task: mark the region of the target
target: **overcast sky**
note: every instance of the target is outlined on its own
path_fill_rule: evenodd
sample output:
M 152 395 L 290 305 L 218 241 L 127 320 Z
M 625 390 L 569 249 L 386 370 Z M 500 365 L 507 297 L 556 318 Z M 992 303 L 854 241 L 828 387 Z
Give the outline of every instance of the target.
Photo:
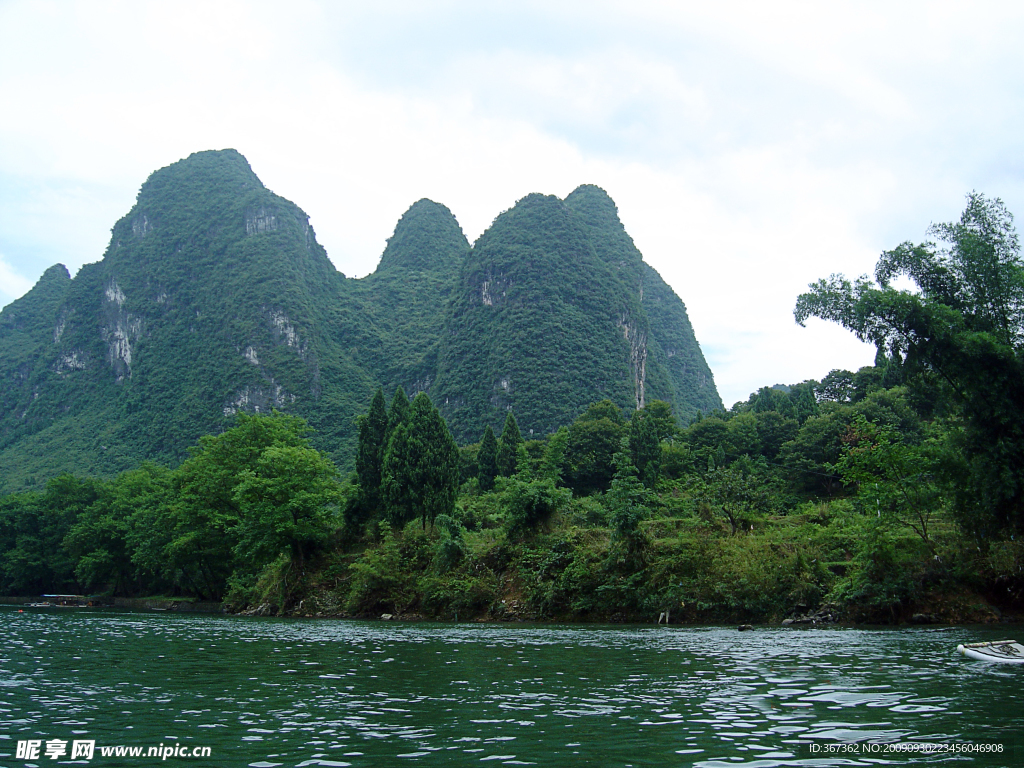
M 1024 212 L 1024 5 L 1012 3 L 556 2 L 180 2 L 0 2 L 0 305 L 25 293 L 51 264 L 62 262 L 72 271 L 102 257 L 113 223 L 127 213 L 148 174 L 198 150 L 232 147 L 243 153 L 267 187 L 302 206 L 336 267 L 351 277 L 370 273 L 403 210 L 423 196 L 447 205 L 474 241 L 498 214 L 532 191 L 565 196 L 583 182 L 606 188 L 641 252 L 683 299 L 727 407 L 765 384 L 791 383 L 870 363 L 874 353 L 843 330 L 812 320 L 804 330 L 792 321 L 795 299 L 808 283 L 835 272 L 870 273 L 880 251 L 906 240 L 922 241 L 929 223 L 956 219 L 970 190 L 1002 198 L 1012 212 Z

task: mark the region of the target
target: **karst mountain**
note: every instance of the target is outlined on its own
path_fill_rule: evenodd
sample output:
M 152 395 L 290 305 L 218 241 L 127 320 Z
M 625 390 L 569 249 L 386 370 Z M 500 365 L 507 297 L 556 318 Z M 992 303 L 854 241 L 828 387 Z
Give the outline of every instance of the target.
M 377 387 L 429 393 L 461 443 L 476 442 L 487 424 L 498 431 L 511 409 L 524 435 L 542 436 L 573 420 L 591 403 L 608 397 L 627 413 L 653 399 L 667 400 L 682 421 L 722 405 L 681 300 L 641 255 L 624 229 L 612 199 L 598 186 L 581 186 L 565 199 L 532 193 L 498 217 L 473 245 L 468 242 L 451 210 L 427 199 L 415 202 L 400 219 L 373 275 L 349 279 L 334 268 L 300 207 L 265 188 L 241 153 L 226 150 L 200 152 L 157 171 L 142 185 L 135 206 L 115 225 L 103 259 L 85 266 L 72 278 L 61 264 L 47 270 L 33 289 L 0 312 L 0 474 L 8 492 L 66 472 L 111 475 L 149 460 L 175 465 L 201 435 L 222 432 L 238 411 L 295 413 L 310 421 L 315 445 L 330 452 L 344 468 L 353 460 L 357 415 L 364 411 Z

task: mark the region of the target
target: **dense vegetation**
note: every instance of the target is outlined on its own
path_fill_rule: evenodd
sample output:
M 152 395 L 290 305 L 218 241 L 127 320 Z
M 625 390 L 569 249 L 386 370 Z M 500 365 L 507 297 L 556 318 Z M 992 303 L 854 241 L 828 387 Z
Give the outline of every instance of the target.
M 883 252 L 874 279 L 831 276 L 798 298 L 795 315 L 836 321 L 879 349 L 875 365 L 786 386 L 764 387 L 727 411 L 721 409 L 681 303 L 634 249 L 605 193 L 583 186 L 564 201 L 533 194 L 499 217 L 471 249 L 447 208 L 422 200 L 405 213 L 374 276 L 358 282 L 337 277 L 299 210 L 262 187 L 240 154 L 204 153 L 153 174 L 130 215 L 116 225 L 106 257 L 71 279 L 62 267 L 49 269 L 32 292 L 0 312 L 0 368 L 6 378 L 0 434 L 0 593 L 83 592 L 223 601 L 237 609 L 307 614 L 580 619 L 766 620 L 823 609 L 860 620 L 986 620 L 1024 600 L 1024 427 L 1024 267 L 1011 217 L 1000 202 L 972 193 L 961 220 L 931 228 L 933 241 Z M 913 291 L 892 287 L 901 275 L 913 281 Z
M 443 406 L 455 436 L 466 442 L 478 436 L 487 423 L 497 429 L 508 410 L 515 411 L 525 434 L 546 435 L 572 420 L 588 403 L 607 398 L 628 411 L 652 399 L 665 399 L 685 419 L 722 406 L 682 303 L 643 260 L 619 220 L 614 203 L 602 189 L 584 185 L 563 201 L 553 196 L 529 195 L 498 217 L 477 242 L 464 262 L 441 345 L 437 380 L 429 391 Z
M 335 271 L 299 207 L 265 189 L 240 153 L 228 150 L 198 153 L 154 173 L 143 185 L 134 208 L 115 225 L 103 260 L 86 266 L 72 279 L 60 264 L 46 272 L 34 289 L 0 313 L 0 491 L 36 489 L 63 470 L 109 479 L 148 460 L 167 466 L 179 464 L 200 436 L 226 430 L 237 412 L 268 413 L 273 409 L 303 417 L 313 428 L 311 444 L 346 470 L 354 464 L 357 442 L 355 420 L 377 387 L 429 393 L 463 442 L 476 439 L 485 423 L 499 430 L 510 405 L 523 422 L 524 433 L 546 434 L 571 420 L 589 402 L 606 397 L 631 410 L 644 386 L 647 399 L 664 398 L 684 417 L 722 405 L 680 300 L 640 258 L 605 192 L 584 186 L 564 201 L 532 194 L 501 216 L 472 249 L 449 209 L 426 199 L 413 204 L 399 221 L 374 274 L 354 281 Z M 509 302 L 484 302 L 478 281 L 490 274 L 515 276 Z M 501 297 L 500 276 L 487 294 Z
M 719 410 L 680 426 L 669 403 L 657 400 L 626 413 L 611 399 L 599 400 L 543 439 L 524 439 L 511 412 L 497 435 L 488 423 L 475 444 L 457 446 L 441 414 L 424 392 L 410 400 L 399 386 L 389 404 L 379 388 L 358 424 L 357 469 L 346 478 L 306 438 L 306 424 L 292 415 L 237 415 L 233 428 L 201 440 L 176 470 L 149 463 L 108 480 L 60 475 L 40 490 L 8 495 L 0 503 L 0 591 L 21 594 L 93 590 L 126 595 L 155 593 L 226 601 L 235 608 L 317 615 L 422 615 L 443 618 L 653 619 L 667 613 L 675 621 L 780 619 L 817 610 L 865 621 L 979 621 L 1022 608 L 1024 592 L 1020 467 L 1024 444 L 1018 425 L 1020 356 L 1024 329 L 1024 271 L 1010 217 L 1001 204 L 972 194 L 961 221 L 931 229 L 942 244 L 905 245 L 881 256 L 875 282 L 833 276 L 798 298 L 796 316 L 833 318 L 880 346 L 875 365 L 789 386 L 764 387 L 726 412 Z M 896 273 L 909 275 L 918 289 L 899 291 L 888 284 Z

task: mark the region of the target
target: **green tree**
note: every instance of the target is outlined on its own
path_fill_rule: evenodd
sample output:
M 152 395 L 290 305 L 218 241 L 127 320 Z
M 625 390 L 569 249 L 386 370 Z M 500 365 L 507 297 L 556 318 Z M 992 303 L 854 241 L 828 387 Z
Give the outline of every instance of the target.
M 419 515 L 425 528 L 428 521 L 432 524 L 438 514 L 452 514 L 457 495 L 459 480 L 459 455 L 458 448 L 443 418 L 425 393 L 421 392 L 415 398 L 410 409 L 408 424 L 399 424 L 391 438 L 385 457 L 382 487 L 382 492 L 389 521 L 394 525 L 400 527 Z
M 778 505 L 777 484 L 768 477 L 743 470 L 737 463 L 728 467 L 714 469 L 706 475 L 702 484 L 698 486 L 697 498 L 711 509 L 727 519 L 733 535 L 751 526 Z
M 565 456 L 569 439 L 569 429 L 564 425 L 548 438 L 541 462 L 541 469 L 540 473 L 543 479 L 548 479 L 556 485 L 562 483 L 565 464 Z
M 497 459 L 498 445 L 493 430 L 488 423 L 481 439 L 480 446 L 477 457 L 479 486 L 482 491 L 491 491 L 494 487 L 494 482 L 499 473 Z
M 145 461 L 139 468 L 122 473 L 115 483 L 116 504 L 128 511 L 129 523 L 126 540 L 135 571 L 137 593 L 159 594 L 179 591 L 185 586 L 166 551 L 174 537 L 173 493 L 174 473 L 166 467 Z
M 124 594 L 128 591 L 135 568 L 131 559 L 128 542 L 131 508 L 121 504 L 116 481 L 112 483 L 97 483 L 97 499 L 80 512 L 63 542 L 64 547 L 75 561 L 75 572 L 77 581 L 87 592 L 102 590 L 109 586 L 118 594 Z
M 282 554 L 290 560 L 287 574 L 301 574 L 306 562 L 315 551 L 325 545 L 337 524 L 337 503 L 339 496 L 336 467 L 325 455 L 308 446 L 274 444 L 264 448 L 252 467 L 240 470 L 233 497 L 239 509 L 239 521 L 235 534 L 234 556 L 255 574 Z M 287 583 L 282 591 L 287 595 Z
M 962 411 L 964 426 L 957 439 L 962 457 L 959 470 L 949 477 L 963 524 L 980 535 L 1001 528 L 1024 530 L 1024 422 L 1019 418 L 1024 409 L 1024 271 L 1012 217 L 1000 201 L 972 192 L 959 222 L 933 225 L 928 232 L 942 243 L 903 244 L 882 254 L 875 269 L 875 283 L 864 276 L 853 282 L 838 274 L 812 285 L 799 297 L 794 313 L 799 324 L 813 316 L 838 323 L 904 366 L 908 374 L 927 372 L 943 383 L 946 396 Z M 917 291 L 896 290 L 891 281 L 905 275 L 917 285 Z
M 625 439 L 619 450 L 614 457 L 616 470 L 609 490 L 605 497 L 605 502 L 610 514 L 614 540 L 621 543 L 624 549 L 623 561 L 634 564 L 638 563 L 648 543 L 647 539 L 640 528 L 640 523 L 648 514 L 648 508 L 652 495 L 638 477 L 638 471 L 630 457 L 630 447 Z
M 304 435 L 309 430 L 303 419 L 274 412 L 272 416 L 238 413 L 236 426 L 217 436 L 204 436 L 175 474 L 176 499 L 172 508 L 175 519 L 174 531 L 165 551 L 190 591 L 202 597 L 219 601 L 236 566 L 236 552 L 241 514 L 236 492 L 244 471 L 255 468 L 264 451 L 271 446 L 309 447 Z
M 517 476 L 503 481 L 502 487 L 501 501 L 506 513 L 508 538 L 513 540 L 527 537 L 533 533 L 571 498 L 570 492 L 565 489 L 557 489 L 551 480 L 523 480 Z
M 514 415 L 510 411 L 506 417 L 503 429 L 498 443 L 497 456 L 498 468 L 502 476 L 510 477 L 516 473 L 520 447 L 524 442 Z
M 415 505 L 416 501 L 412 476 L 415 458 L 410 439 L 410 427 L 403 423 L 399 423 L 391 434 L 385 455 L 382 473 L 381 493 L 387 519 L 393 525 L 399 528 L 415 517 L 416 512 Z
M 454 510 L 459 484 L 459 457 L 457 445 L 444 419 L 425 393 L 420 392 L 413 401 L 411 419 L 412 428 L 410 441 L 414 446 L 416 457 L 412 476 L 424 529 L 428 522 L 432 525 L 438 515 L 451 515 Z
M 630 421 L 628 433 L 628 450 L 630 455 L 631 463 L 644 486 L 652 489 L 658 478 L 660 469 L 661 449 L 654 419 L 642 410 L 638 410 L 633 413 Z
M 356 469 L 362 497 L 362 506 L 368 510 L 374 510 L 380 505 L 380 494 L 381 476 L 388 421 L 382 389 L 378 388 L 373 398 L 368 413 L 359 419 L 358 443 L 356 458 Z
M 566 482 L 577 494 L 591 494 L 608 488 L 614 474 L 614 457 L 626 432 L 626 427 L 620 411 L 611 401 L 606 400 L 592 405 L 570 425 L 568 442 L 565 450 Z
M 93 480 L 63 474 L 48 481 L 43 492 L 32 492 L 5 497 L 0 505 L 0 538 L 3 542 L 3 551 L 0 555 L 0 584 L 6 594 L 40 594 L 46 592 L 80 591 L 75 575 L 76 559 L 62 544 L 79 517 L 99 499 L 99 484 Z
M 383 446 L 385 451 L 396 428 L 401 424 L 407 424 L 410 416 L 410 401 L 403 388 L 399 385 L 394 394 L 388 410 L 387 425 Z
M 641 410 L 653 423 L 658 440 L 660 441 L 673 439 L 678 431 L 677 421 L 669 403 L 661 400 L 649 400 Z
M 934 553 L 936 548 L 930 533 L 932 521 L 942 506 L 939 489 L 935 481 L 939 441 L 933 440 L 923 445 L 908 445 L 896 429 L 868 421 L 863 415 L 858 415 L 844 437 L 845 451 L 835 467 L 847 485 L 855 486 L 867 513 L 910 527 Z

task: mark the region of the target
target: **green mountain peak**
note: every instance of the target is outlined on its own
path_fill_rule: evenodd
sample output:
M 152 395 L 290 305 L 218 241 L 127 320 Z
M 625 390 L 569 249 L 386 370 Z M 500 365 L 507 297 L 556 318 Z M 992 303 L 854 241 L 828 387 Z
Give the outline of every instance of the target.
M 446 206 L 424 198 L 416 202 L 403 214 L 388 242 L 377 268 L 378 273 L 396 269 L 404 272 L 429 271 L 434 272 L 442 270 L 457 271 L 468 247 L 468 242 L 455 217 Z
M 655 398 L 669 400 L 681 417 L 721 405 L 680 300 L 640 258 L 605 191 L 585 184 L 565 199 L 533 193 L 499 216 L 472 247 L 448 207 L 424 198 L 414 203 L 399 220 L 373 275 L 348 281 L 333 267 L 300 207 L 266 189 L 237 150 L 197 152 L 152 174 L 142 186 L 132 209 L 116 224 L 102 261 L 85 265 L 73 279 L 60 264 L 49 269 L 30 292 L 0 313 L 0 475 L 15 487 L 38 483 L 64 470 L 109 476 L 148 459 L 176 465 L 201 435 L 223 431 L 239 412 L 285 411 L 306 418 L 315 431 L 312 441 L 346 466 L 354 456 L 355 416 L 365 410 L 376 387 L 430 393 L 460 440 L 476 440 L 487 423 L 499 430 L 512 410 L 525 434 L 545 434 L 571 421 L 592 402 L 608 398 L 627 411 Z

